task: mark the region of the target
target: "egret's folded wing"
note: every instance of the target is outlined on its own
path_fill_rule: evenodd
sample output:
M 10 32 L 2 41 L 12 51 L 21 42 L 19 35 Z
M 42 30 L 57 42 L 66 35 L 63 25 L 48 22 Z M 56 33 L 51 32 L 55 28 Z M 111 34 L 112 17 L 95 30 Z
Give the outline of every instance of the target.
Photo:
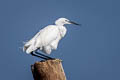
M 26 51 L 30 46 L 31 45 L 35 43 L 35 39 L 40 35 L 40 30 L 33 38 L 26 42 L 23 48 L 23 51 Z
M 39 36 L 40 34 L 40 38 L 38 35 L 38 39 L 42 39 L 40 40 L 46 45 L 50 44 L 52 41 L 56 40 L 56 39 L 59 35 L 60 34 L 58 28 L 56 26 L 52 25 L 48 26 L 41 30 Z
M 30 47 L 31 45 L 35 45 L 39 46 L 40 48 L 42 42 L 42 46 L 45 46 L 51 44 L 52 41 L 56 40 L 59 34 L 59 31 L 57 27 L 53 25 L 49 25 L 51 26 L 48 26 L 40 30 L 32 39 L 27 42 L 26 43 L 24 46 L 23 50 L 26 51 L 26 49 Z M 36 43 L 37 43 L 38 44 L 36 44 Z

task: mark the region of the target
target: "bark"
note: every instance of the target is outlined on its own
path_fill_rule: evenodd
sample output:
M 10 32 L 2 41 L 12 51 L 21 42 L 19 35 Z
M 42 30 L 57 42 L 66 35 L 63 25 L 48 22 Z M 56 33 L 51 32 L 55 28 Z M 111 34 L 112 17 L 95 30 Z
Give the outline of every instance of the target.
M 36 61 L 34 65 L 31 65 L 32 75 L 33 73 L 34 80 L 66 80 L 66 78 L 62 65 L 61 60 L 57 59 L 53 59 L 55 60 L 48 60 L 37 62 Z

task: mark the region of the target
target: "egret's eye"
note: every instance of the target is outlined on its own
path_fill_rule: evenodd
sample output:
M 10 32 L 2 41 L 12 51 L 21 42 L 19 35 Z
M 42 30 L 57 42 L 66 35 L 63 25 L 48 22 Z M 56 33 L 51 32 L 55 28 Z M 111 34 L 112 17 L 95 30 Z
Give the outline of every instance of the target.
M 67 22 L 69 20 L 64 20 Z

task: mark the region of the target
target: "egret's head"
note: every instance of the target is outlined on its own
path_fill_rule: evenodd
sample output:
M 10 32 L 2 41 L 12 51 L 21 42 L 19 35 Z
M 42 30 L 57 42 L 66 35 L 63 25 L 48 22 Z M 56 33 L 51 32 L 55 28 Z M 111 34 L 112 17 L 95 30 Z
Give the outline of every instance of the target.
M 60 18 L 56 20 L 55 23 L 57 25 L 71 24 L 79 25 L 81 24 L 78 24 L 65 18 Z

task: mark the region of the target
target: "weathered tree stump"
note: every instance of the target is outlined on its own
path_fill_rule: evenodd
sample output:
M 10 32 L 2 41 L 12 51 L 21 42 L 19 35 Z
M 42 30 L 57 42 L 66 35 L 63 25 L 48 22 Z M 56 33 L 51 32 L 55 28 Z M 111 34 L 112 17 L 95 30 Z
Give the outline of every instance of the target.
M 66 78 L 61 62 L 61 60 L 57 59 L 53 60 L 48 60 L 37 62 L 36 61 L 34 65 L 31 65 L 32 75 L 33 73 L 34 80 L 66 80 Z

